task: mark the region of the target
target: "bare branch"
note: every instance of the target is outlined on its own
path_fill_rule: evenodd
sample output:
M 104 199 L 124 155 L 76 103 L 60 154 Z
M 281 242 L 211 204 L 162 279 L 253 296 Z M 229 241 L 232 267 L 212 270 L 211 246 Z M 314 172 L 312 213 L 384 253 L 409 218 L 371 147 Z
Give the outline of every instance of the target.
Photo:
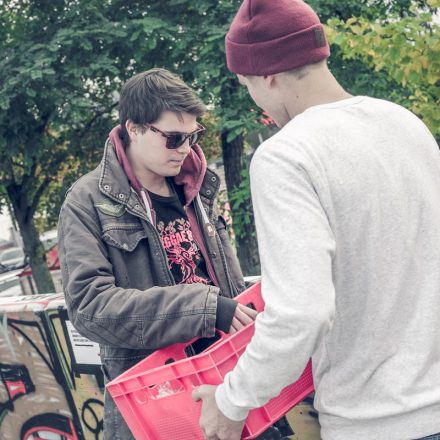
M 34 160 L 29 173 L 27 173 L 23 175 L 22 184 L 22 191 L 29 191 L 32 186 L 33 181 L 35 177 L 37 168 L 37 162 L 38 161 Z
M 48 112 L 41 116 L 41 124 L 37 127 L 36 131 L 41 134 L 46 133 L 47 135 L 47 129 L 46 131 L 52 113 L 53 112 L 49 111 Z
M 109 112 L 118 105 L 118 102 L 112 104 L 109 108 L 104 109 L 101 111 L 96 113 L 82 128 L 78 130 L 78 134 L 75 138 L 75 145 L 78 146 L 90 128 L 97 119 L 101 118 L 104 114 Z
M 32 203 L 29 208 L 27 215 L 32 216 L 33 216 L 36 210 L 41 197 L 44 192 L 47 188 L 50 183 L 51 183 L 51 179 L 50 177 L 46 177 L 36 191 L 34 195 Z
M 9 169 L 11 177 L 10 176 L 9 181 L 15 185 L 16 183 L 16 179 L 14 174 L 13 163 L 12 159 L 9 157 L 8 156 L 5 160 L 6 165 L 7 163 L 7 168 Z

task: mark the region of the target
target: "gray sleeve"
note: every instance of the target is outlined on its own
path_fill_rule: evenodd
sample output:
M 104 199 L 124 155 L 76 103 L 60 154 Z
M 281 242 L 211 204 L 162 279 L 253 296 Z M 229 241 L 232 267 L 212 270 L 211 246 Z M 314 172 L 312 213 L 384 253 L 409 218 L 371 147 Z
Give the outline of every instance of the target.
M 255 154 L 251 164 L 251 187 L 262 272 L 262 297 L 265 303 L 264 313 L 258 314 L 255 323 L 255 333 L 234 369 L 225 375 L 224 383 L 216 389 L 216 403 L 225 416 L 233 420 L 244 420 L 250 409 L 260 407 L 280 393 L 282 389 L 300 377 L 309 359 L 332 326 L 335 313 L 335 289 L 333 284 L 332 267 L 336 246 L 335 239 L 327 217 L 309 174 L 290 155 L 291 151 L 282 144 L 273 144 L 269 149 L 263 144 Z
M 157 286 L 142 291 L 131 288 L 116 287 L 111 263 L 108 258 L 106 245 L 101 238 L 101 231 L 94 216 L 82 207 L 70 202 L 65 202 L 61 210 L 59 221 L 59 254 L 67 309 L 72 323 L 81 334 L 93 341 L 106 345 L 124 348 L 139 348 L 157 349 L 178 342 L 186 342 L 195 337 L 214 337 L 218 294 L 218 287 L 201 284 L 185 284 L 161 287 Z

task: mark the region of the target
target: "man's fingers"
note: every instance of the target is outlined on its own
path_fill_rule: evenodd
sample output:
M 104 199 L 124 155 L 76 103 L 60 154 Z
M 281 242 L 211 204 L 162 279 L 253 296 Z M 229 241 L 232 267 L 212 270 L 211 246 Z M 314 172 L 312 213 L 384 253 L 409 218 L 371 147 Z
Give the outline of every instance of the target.
M 251 317 L 244 312 L 243 312 L 242 308 L 237 307 L 235 314 L 235 317 L 239 320 L 241 324 L 246 325 L 247 325 L 254 321 L 253 320 Z
M 254 321 L 254 316 L 256 316 L 256 312 L 250 309 L 245 306 L 239 304 L 236 309 L 234 316 L 232 320 L 230 329 L 229 333 L 232 334 L 238 331 Z M 250 315 L 242 309 L 247 309 L 254 313 L 254 315 Z
M 193 398 L 195 396 L 199 398 L 199 399 L 203 399 L 210 395 L 213 392 L 211 391 L 217 387 L 212 385 L 208 385 L 204 384 L 206 385 L 201 385 L 196 388 L 193 392 L 192 394 Z
M 254 321 L 258 313 L 254 310 L 242 304 L 238 303 L 236 308 L 234 314 L 229 331 L 229 334 L 233 334 L 240 330 Z
M 250 317 L 251 317 L 254 321 L 258 313 L 257 311 L 249 307 L 239 304 L 240 310 Z
M 205 389 L 209 386 L 205 385 L 201 385 L 192 392 L 192 396 L 193 400 L 197 401 L 202 400 L 205 396 Z
M 197 402 L 197 401 L 201 400 L 201 397 L 199 392 L 199 388 L 198 388 L 192 392 L 192 399 Z
M 232 327 L 237 331 L 244 327 L 240 320 L 239 321 L 235 315 L 232 320 L 231 327 Z

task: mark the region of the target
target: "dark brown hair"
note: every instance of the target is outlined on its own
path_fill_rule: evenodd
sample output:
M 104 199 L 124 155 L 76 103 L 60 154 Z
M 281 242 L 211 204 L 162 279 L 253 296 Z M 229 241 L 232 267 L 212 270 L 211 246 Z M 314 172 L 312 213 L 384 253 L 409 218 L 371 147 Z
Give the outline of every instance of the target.
M 182 113 L 188 113 L 198 117 L 202 115 L 206 109 L 203 103 L 193 90 L 178 77 L 165 69 L 159 68 L 156 68 L 140 73 L 127 80 L 121 89 L 119 103 L 119 118 L 121 127 L 121 131 L 120 135 L 125 149 L 130 143 L 130 139 L 125 126 L 127 120 L 131 120 L 132 122 L 141 126 L 153 123 L 158 120 L 164 111 L 171 111 L 180 115 Z

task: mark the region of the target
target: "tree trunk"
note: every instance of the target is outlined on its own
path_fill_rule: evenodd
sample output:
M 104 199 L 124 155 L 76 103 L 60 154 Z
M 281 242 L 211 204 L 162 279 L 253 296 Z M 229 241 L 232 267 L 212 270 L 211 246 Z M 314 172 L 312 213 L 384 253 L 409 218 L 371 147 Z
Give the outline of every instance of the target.
M 50 293 L 55 292 L 55 287 L 49 270 L 46 261 L 44 248 L 39 238 L 39 235 L 32 218 L 31 220 L 20 225 L 20 231 L 23 241 L 25 253 L 29 258 L 29 262 L 32 270 L 32 275 L 39 293 Z
M 243 169 L 243 164 L 242 160 L 244 145 L 243 136 L 240 135 L 230 142 L 227 141 L 228 132 L 224 131 L 221 136 L 222 152 L 226 184 L 229 195 L 234 188 L 238 187 L 242 179 L 241 173 Z M 259 275 L 261 271 L 260 266 L 254 222 L 252 221 L 248 228 L 246 228 L 244 236 L 236 236 L 236 241 L 237 255 L 240 262 L 241 268 L 245 276 L 255 275 Z M 231 205 L 231 215 L 234 226 L 234 217 L 237 218 L 240 216 L 240 212 L 235 212 Z
M 27 197 L 23 197 L 19 189 L 15 189 L 7 188 L 9 198 L 13 208 L 15 218 L 18 224 L 24 247 L 24 252 L 29 259 L 33 278 L 37 287 L 38 293 L 51 293 L 55 292 L 55 287 L 46 262 L 44 248 L 39 238 L 39 235 L 34 223 L 33 216 L 29 215 L 30 209 L 25 202 Z

